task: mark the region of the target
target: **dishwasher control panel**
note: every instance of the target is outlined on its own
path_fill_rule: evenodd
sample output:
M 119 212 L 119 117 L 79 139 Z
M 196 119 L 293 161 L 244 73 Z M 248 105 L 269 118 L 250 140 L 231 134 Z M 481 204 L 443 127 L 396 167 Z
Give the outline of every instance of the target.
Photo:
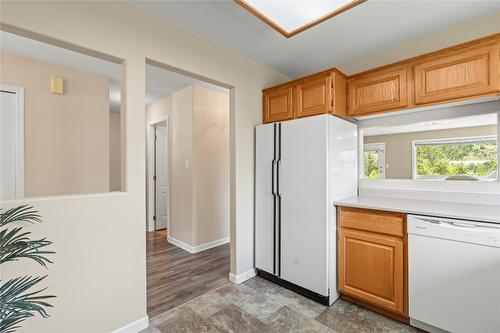
M 500 225 L 491 223 L 487 223 L 472 221 L 468 221 L 424 216 L 408 215 L 407 226 L 408 234 L 439 238 L 488 246 L 496 247 L 500 248 Z

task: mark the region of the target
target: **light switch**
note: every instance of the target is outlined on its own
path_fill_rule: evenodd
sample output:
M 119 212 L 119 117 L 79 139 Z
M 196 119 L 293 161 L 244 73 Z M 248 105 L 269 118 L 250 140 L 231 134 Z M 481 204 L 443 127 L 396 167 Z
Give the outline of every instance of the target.
M 51 79 L 51 93 L 58 94 L 64 94 L 64 82 L 63 78 L 55 76 L 52 76 Z
M 185 169 L 188 169 L 189 167 L 189 161 L 187 160 L 185 160 Z

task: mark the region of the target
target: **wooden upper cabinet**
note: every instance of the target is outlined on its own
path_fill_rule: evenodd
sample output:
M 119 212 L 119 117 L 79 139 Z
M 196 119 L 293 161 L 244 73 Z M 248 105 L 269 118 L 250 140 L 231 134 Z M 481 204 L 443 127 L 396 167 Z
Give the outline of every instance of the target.
M 286 120 L 328 113 L 330 113 L 347 118 L 346 105 L 346 77 L 336 69 L 332 69 L 295 80 L 279 86 L 268 88 L 263 90 L 264 107 L 264 123 Z
M 409 103 L 408 98 L 408 66 L 386 69 L 379 71 L 371 72 L 350 78 L 347 82 L 348 92 L 348 108 L 350 116 L 367 114 L 406 107 Z
M 494 93 L 499 91 L 499 43 L 492 43 L 490 44 L 452 52 L 448 55 L 439 55 L 429 58 L 417 63 L 414 68 L 415 74 L 415 104 L 422 104 L 440 102 Z
M 369 115 L 379 113 L 413 109 L 420 107 L 461 101 L 467 99 L 496 96 L 500 96 L 500 33 L 494 35 L 415 57 L 347 77 L 335 68 L 289 82 L 276 87 L 263 90 L 264 98 L 264 122 L 273 122 L 327 113 L 334 114 L 346 118 Z
M 295 87 L 296 97 L 296 103 L 295 114 L 297 118 L 327 113 L 332 109 L 332 92 L 330 75 L 326 74 L 299 82 Z
M 293 87 L 289 86 L 284 86 L 286 87 L 271 88 L 263 91 L 263 119 L 264 123 L 274 122 L 288 120 L 293 118 Z

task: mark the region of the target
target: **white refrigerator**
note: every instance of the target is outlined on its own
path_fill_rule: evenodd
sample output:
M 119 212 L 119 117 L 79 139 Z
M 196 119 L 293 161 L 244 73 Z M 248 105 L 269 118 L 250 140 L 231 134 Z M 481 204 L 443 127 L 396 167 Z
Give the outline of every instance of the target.
M 331 115 L 320 115 L 306 118 L 257 126 L 256 131 L 256 193 L 255 264 L 259 275 L 322 303 L 330 305 L 338 298 L 336 262 L 336 211 L 334 201 L 357 195 L 357 162 L 358 130 L 355 124 Z

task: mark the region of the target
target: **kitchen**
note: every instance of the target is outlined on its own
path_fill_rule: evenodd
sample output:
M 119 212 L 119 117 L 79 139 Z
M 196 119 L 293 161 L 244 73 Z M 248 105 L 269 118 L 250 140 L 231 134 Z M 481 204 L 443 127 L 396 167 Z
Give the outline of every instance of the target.
M 334 68 L 263 90 L 263 124 L 256 127 L 256 267 L 259 276 L 327 305 L 332 305 L 339 297 L 429 332 L 500 332 L 500 202 L 497 164 L 498 158 L 497 143 L 500 102 L 500 33 L 348 76 Z

